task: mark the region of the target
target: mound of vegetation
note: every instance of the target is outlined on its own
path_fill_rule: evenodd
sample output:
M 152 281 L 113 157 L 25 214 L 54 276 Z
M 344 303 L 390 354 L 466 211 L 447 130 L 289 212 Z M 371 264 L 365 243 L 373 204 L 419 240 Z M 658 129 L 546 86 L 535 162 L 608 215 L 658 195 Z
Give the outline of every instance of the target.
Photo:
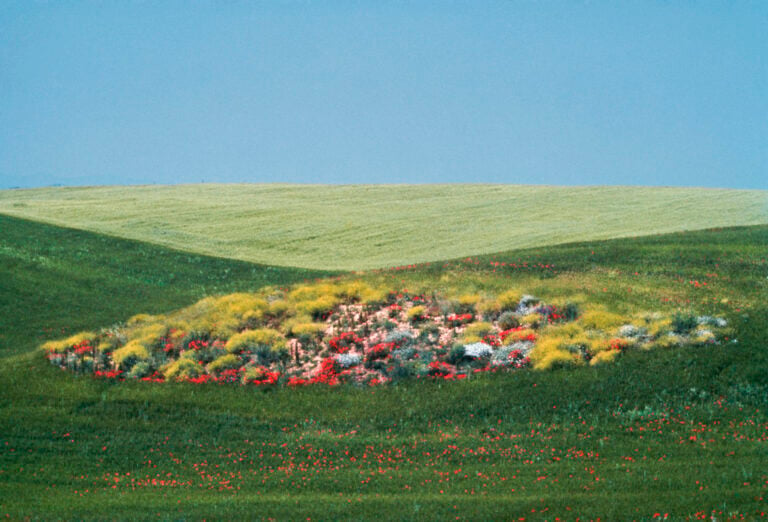
M 266 288 L 256 293 L 241 293 L 206 298 L 188 307 L 166 315 L 137 315 L 120 325 L 94 332 L 84 332 L 42 345 L 50 361 L 63 368 L 100 377 L 154 381 L 229 382 L 260 385 L 286 383 L 291 386 L 319 383 L 334 385 L 344 382 L 367 385 L 381 384 L 409 377 L 430 377 L 448 380 L 468 378 L 472 373 L 530 368 L 541 369 L 613 362 L 624 351 L 716 343 L 725 337 L 727 323 L 723 318 L 642 311 L 626 316 L 596 305 L 581 302 L 547 303 L 509 287 L 496 294 L 458 294 L 457 287 L 445 293 L 399 290 L 354 279 L 347 279 L 300 285 L 284 289 Z

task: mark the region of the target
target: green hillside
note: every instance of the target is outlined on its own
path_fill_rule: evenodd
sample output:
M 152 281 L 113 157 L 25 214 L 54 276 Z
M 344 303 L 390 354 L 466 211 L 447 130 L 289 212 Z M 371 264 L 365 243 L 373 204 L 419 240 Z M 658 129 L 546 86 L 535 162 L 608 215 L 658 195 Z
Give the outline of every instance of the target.
M 354 186 L 258 185 L 199 185 L 69 188 L 0 191 L 0 212 L 50 223 L 163 245 L 186 251 L 267 264 L 332 269 L 362 269 L 422 262 L 581 240 L 602 239 L 714 227 L 768 223 L 768 191 L 680 188 L 617 187 L 564 187 L 496 185 L 365 185 Z
M 276 268 L 171 251 L 166 248 L 0 216 L 0 499 L 0 517 L 42 519 L 370 519 L 374 518 L 447 520 L 532 519 L 755 519 L 765 513 L 768 386 L 767 257 L 768 225 L 583 243 L 516 251 L 404 270 L 366 274 L 406 283 L 463 276 L 468 281 L 507 279 L 511 284 L 543 292 L 576 287 L 609 303 L 637 304 L 664 311 L 687 310 L 726 317 L 738 343 L 627 353 L 610 366 L 481 375 L 459 382 L 410 381 L 375 389 L 360 387 L 255 388 L 221 384 L 119 382 L 74 376 L 51 365 L 37 348 L 41 342 L 81 329 L 97 329 L 140 312 L 162 313 L 188 305 L 206 294 L 253 290 L 268 284 L 285 285 L 322 275 L 308 270 Z

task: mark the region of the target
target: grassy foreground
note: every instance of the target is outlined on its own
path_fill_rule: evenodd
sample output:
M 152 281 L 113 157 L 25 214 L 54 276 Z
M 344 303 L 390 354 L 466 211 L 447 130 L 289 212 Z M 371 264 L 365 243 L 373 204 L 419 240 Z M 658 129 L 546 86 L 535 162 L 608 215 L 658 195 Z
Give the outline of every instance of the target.
M 393 519 L 632 518 L 760 517 L 766 510 L 768 446 L 767 259 L 768 227 L 752 227 L 550 247 L 364 275 L 409 282 L 460 278 L 470 285 L 498 285 L 502 279 L 535 291 L 578 289 L 608 303 L 651 306 L 666 310 L 687 309 L 727 316 L 739 342 L 725 345 L 627 354 L 611 366 L 482 376 L 457 383 L 409 382 L 385 388 L 343 388 L 261 389 L 221 385 L 122 383 L 76 378 L 51 366 L 36 349 L 42 340 L 61 336 L 61 328 L 95 329 L 141 311 L 160 312 L 184 306 L 205 293 L 252 289 L 268 283 L 280 285 L 318 275 L 304 270 L 276 269 L 170 251 L 157 247 L 0 216 L 0 300 L 3 336 L 0 380 L 0 516 L 52 518 L 192 518 L 369 519 L 383 515 Z
M 565 187 L 498 185 L 389 185 L 321 186 L 266 184 L 222 185 L 199 184 L 182 186 L 160 186 L 57 188 L 0 191 L 1 213 L 173 247 L 185 251 L 275 265 L 354 270 L 436 260 L 581 240 L 603 239 L 715 227 L 768 223 L 768 191 L 752 190 L 632 187 Z

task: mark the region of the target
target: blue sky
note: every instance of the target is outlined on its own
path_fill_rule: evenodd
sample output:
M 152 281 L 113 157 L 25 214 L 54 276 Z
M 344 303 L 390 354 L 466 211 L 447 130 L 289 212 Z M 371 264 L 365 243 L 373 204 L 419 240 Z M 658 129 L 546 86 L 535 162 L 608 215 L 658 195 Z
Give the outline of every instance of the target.
M 17 2 L 0 2 L 0 187 L 22 186 L 218 182 L 407 183 L 462 182 L 553 184 L 614 184 L 768 188 L 768 2 L 533 2 L 177 2 Z

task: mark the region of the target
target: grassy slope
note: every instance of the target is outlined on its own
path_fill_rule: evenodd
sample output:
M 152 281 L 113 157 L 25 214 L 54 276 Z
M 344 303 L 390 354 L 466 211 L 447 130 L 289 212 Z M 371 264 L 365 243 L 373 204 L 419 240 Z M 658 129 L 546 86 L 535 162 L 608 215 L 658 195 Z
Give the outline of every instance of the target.
M 312 186 L 252 185 L 209 185 L 73 188 L 0 191 L 0 212 L 61 225 L 159 244 L 192 252 L 277 265 L 347 269 L 381 267 L 589 239 L 602 239 L 722 226 L 768 223 L 768 191 L 632 187 L 559 187 L 495 185 Z
M 190 254 L 135 241 L 115 239 L 86 232 L 62 228 L 0 215 L 0 354 L 6 355 L 29 350 L 30 344 L 44 338 L 93 327 L 108 325 L 126 318 L 126 313 L 161 313 L 195 301 L 206 295 L 231 292 L 237 289 L 256 289 L 266 284 L 281 285 L 332 274 L 325 271 L 264 266 L 243 262 Z
M 739 345 L 627 355 L 612 367 L 482 377 L 446 386 L 422 381 L 378 390 L 310 388 L 267 391 L 237 387 L 105 382 L 72 377 L 48 365 L 34 349 L 50 327 L 97 327 L 144 309 L 159 311 L 189 302 L 202 292 L 251 288 L 269 281 L 279 284 L 308 275 L 188 255 L 102 236 L 2 218 L 0 277 L 5 356 L 0 365 L 0 515 L 54 517 L 181 517 L 372 518 L 386 512 L 390 518 L 474 519 L 575 517 L 640 518 L 659 512 L 682 518 L 698 511 L 757 514 L 765 508 L 768 421 L 765 414 L 768 380 L 766 277 L 768 226 L 567 246 L 497 255 L 497 259 L 555 262 L 561 274 L 535 269 L 509 272 L 510 282 L 555 283 L 561 278 L 594 278 L 608 298 L 623 295 L 637 277 L 647 278 L 652 289 L 676 288 L 675 297 L 706 311 L 725 312 L 738 329 Z M 403 279 L 436 276 L 441 267 L 398 273 Z M 468 272 L 491 271 L 486 258 L 466 268 Z M 693 277 L 710 280 L 705 290 L 684 283 Z M 740 303 L 720 303 L 721 295 L 742 295 Z M 190 486 L 163 485 L 156 481 L 192 481 Z M 658 294 L 637 297 L 659 306 Z

